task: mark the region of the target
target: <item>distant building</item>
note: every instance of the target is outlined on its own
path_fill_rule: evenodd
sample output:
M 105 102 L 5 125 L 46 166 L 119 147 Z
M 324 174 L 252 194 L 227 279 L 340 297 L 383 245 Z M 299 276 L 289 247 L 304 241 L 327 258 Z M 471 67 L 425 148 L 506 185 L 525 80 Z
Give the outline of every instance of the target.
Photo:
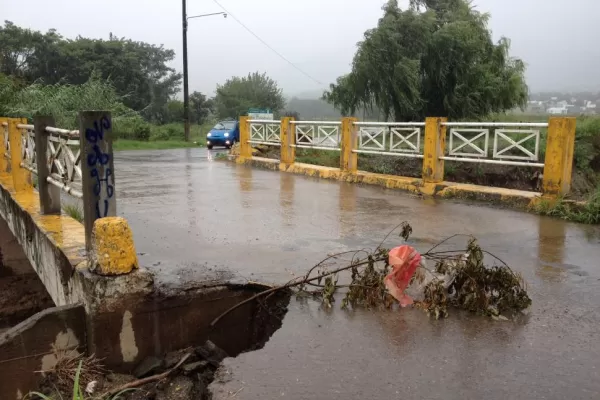
M 547 109 L 547 113 L 553 115 L 564 115 L 568 114 L 568 110 L 569 111 L 567 107 L 552 107 Z

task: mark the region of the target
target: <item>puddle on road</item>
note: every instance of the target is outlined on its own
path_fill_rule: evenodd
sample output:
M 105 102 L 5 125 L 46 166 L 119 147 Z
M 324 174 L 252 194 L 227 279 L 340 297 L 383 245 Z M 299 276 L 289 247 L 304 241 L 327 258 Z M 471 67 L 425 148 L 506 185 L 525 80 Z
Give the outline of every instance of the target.
M 292 299 L 283 326 L 261 350 L 225 360 L 215 380 L 210 386 L 214 400 L 228 400 L 234 392 L 239 399 L 269 399 L 273 398 L 306 399 L 433 399 L 484 398 L 491 399 L 520 398 L 559 398 L 584 399 L 600 397 L 600 383 L 596 366 L 600 351 L 596 344 L 600 338 L 596 328 L 600 320 L 598 313 L 586 314 L 586 321 L 580 318 L 581 310 L 559 304 L 537 303 L 531 313 L 515 320 L 502 322 L 456 310 L 445 320 L 431 320 L 421 310 L 373 311 L 362 310 L 347 312 L 339 309 L 339 304 L 329 311 L 322 310 L 315 301 L 301 302 Z M 598 301 L 600 296 L 595 295 L 591 303 Z

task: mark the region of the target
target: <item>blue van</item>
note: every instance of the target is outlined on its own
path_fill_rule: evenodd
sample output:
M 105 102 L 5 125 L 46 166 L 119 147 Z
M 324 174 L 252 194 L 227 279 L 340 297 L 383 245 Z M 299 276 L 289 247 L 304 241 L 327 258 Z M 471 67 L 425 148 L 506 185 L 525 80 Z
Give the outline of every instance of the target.
M 209 150 L 216 146 L 222 146 L 230 149 L 234 143 L 239 141 L 239 121 L 233 120 L 225 120 L 223 121 L 219 121 L 207 134 L 207 147 Z

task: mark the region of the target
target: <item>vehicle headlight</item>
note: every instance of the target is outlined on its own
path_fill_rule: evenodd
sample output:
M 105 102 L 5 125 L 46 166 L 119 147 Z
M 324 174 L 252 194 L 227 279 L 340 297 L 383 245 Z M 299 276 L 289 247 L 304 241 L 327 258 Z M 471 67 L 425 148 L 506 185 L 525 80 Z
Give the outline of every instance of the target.
M 209 132 L 207 135 L 207 137 L 211 137 L 213 135 Z
M 224 135 L 224 137 L 229 137 L 229 133 L 227 132 L 225 132 Z

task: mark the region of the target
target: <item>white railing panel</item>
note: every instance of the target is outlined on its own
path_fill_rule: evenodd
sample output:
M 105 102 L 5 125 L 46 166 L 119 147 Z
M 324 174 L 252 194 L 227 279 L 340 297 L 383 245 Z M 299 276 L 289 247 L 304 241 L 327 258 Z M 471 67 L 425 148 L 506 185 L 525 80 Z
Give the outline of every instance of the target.
M 448 155 L 453 156 L 480 157 L 486 158 L 488 154 L 489 129 L 463 128 L 450 128 Z M 469 138 L 465 136 L 472 136 Z
M 421 140 L 421 127 L 410 127 L 406 128 L 400 127 L 392 127 L 390 129 L 389 152 L 398 152 L 420 154 L 421 150 L 420 148 Z
M 21 167 L 22 167 L 34 173 L 37 173 L 37 159 L 35 145 L 35 134 L 33 129 L 33 125 L 19 124 L 17 126 L 21 132 Z
M 337 122 L 319 121 L 292 121 L 295 137 L 296 147 L 305 148 L 309 148 L 333 150 L 338 150 L 340 147 L 341 138 L 340 127 L 341 124 Z
M 278 123 L 274 124 L 267 124 L 265 125 L 266 129 L 266 141 L 269 142 L 275 142 L 280 143 L 281 141 L 281 125 Z
M 539 153 L 540 131 L 536 130 L 502 129 L 496 129 L 494 136 L 493 159 L 520 160 L 538 161 Z M 533 151 L 528 149 L 523 145 L 533 142 Z M 516 152 L 518 154 L 512 154 Z
M 255 144 L 280 145 L 281 141 L 280 122 L 273 120 L 249 120 L 250 134 L 250 138 L 249 142 Z
M 376 150 L 383 151 L 385 150 L 386 140 L 387 133 L 389 128 L 386 126 L 374 126 L 370 127 L 366 126 L 361 126 L 358 132 L 359 138 L 358 150 Z
M 250 140 L 265 141 L 266 141 L 265 126 L 265 125 L 261 123 L 255 124 L 257 123 L 251 123 L 250 126 Z
M 48 149 L 47 147 L 49 176 L 48 182 L 56 186 L 77 197 L 81 197 L 80 191 L 82 179 L 80 143 L 78 136 L 78 131 L 72 131 L 51 127 L 47 127 L 48 139 Z
M 540 154 L 541 128 L 545 128 L 549 125 L 545 123 L 485 122 L 447 122 L 442 124 L 449 128 L 447 139 L 448 144 L 446 154 L 440 159 L 463 162 L 476 162 L 501 165 L 532 166 L 539 167 L 545 165 L 539 162 Z M 490 135 L 494 135 L 491 139 L 494 142 L 490 144 Z

